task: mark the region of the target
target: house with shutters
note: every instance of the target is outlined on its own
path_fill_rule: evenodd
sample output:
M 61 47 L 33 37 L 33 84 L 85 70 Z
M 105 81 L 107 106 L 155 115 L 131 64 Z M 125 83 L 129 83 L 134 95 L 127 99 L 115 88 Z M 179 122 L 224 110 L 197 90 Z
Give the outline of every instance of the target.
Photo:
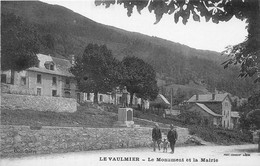
M 187 101 L 188 105 L 188 111 L 196 111 L 200 113 L 200 115 L 204 117 L 204 123 L 205 125 L 209 125 L 221 127 L 229 129 L 235 129 L 238 124 L 239 114 L 236 112 L 231 111 L 232 107 L 230 95 L 228 93 L 218 94 L 213 93 L 211 94 L 198 94 L 194 95 Z
M 76 81 L 73 74 L 69 72 L 69 69 L 72 65 L 71 61 L 64 59 L 53 57 L 49 55 L 37 54 L 39 62 L 36 66 L 27 69 L 23 71 L 18 72 L 8 71 L 1 71 L 1 89 L 3 93 L 19 94 L 28 95 L 33 95 L 55 97 L 59 97 L 74 98 L 80 101 L 80 94 L 78 90 L 77 91 Z

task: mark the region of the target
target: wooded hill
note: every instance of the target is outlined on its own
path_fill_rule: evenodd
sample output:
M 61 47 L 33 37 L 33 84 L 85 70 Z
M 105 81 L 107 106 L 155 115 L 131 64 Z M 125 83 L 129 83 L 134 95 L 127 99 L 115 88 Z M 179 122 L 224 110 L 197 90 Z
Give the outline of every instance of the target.
M 246 97 L 251 94 L 255 86 L 251 79 L 242 80 L 237 77 L 239 73 L 237 68 L 223 69 L 222 63 L 227 57 L 221 56 L 220 53 L 212 51 L 195 49 L 181 44 L 158 38 L 127 31 L 113 27 L 100 24 L 93 21 L 66 8 L 56 5 L 50 5 L 39 1 L 15 2 L 3 2 L 2 0 L 1 5 L 2 13 L 13 13 L 36 27 L 39 37 L 41 43 L 40 52 L 46 54 L 62 58 L 66 58 L 73 54 L 80 57 L 88 43 L 106 44 L 108 48 L 112 50 L 115 57 L 121 60 L 124 56 L 131 55 L 136 56 L 143 59 L 152 65 L 157 72 L 160 79 L 164 80 L 169 84 L 177 84 L 186 85 L 192 81 L 199 85 L 203 86 L 209 90 L 216 89 L 226 91 L 242 97 Z

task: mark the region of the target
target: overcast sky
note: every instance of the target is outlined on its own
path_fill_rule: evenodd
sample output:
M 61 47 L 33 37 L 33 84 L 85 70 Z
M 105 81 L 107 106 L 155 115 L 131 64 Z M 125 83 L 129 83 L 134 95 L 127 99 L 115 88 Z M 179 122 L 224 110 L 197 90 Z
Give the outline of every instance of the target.
M 174 23 L 174 19 L 173 15 L 165 15 L 162 19 L 158 24 L 154 25 L 155 17 L 153 13 L 149 13 L 147 8 L 143 10 L 141 15 L 135 10 L 132 16 L 128 18 L 127 13 L 123 6 L 113 5 L 109 8 L 105 8 L 104 6 L 95 6 L 94 0 L 65 0 L 41 0 L 50 4 L 56 4 L 71 9 L 71 10 L 97 22 L 107 25 L 109 25 L 123 29 L 129 31 L 137 32 L 151 36 L 155 36 L 166 39 L 183 44 L 187 45 L 194 48 L 207 50 L 211 50 L 220 52 L 223 51 L 226 46 L 231 45 L 237 44 L 244 41 L 247 34 L 245 21 L 237 20 L 239 19 L 233 18 L 227 22 L 222 22 L 218 24 L 215 24 L 211 22 L 205 23 L 204 18 L 199 22 L 195 22 L 191 19 L 186 25 L 183 25 L 181 21 L 177 24 Z

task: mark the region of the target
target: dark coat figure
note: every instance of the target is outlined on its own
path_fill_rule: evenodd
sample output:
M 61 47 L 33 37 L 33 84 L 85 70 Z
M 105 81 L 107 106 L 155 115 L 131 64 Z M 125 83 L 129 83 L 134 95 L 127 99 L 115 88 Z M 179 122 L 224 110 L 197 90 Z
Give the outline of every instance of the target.
M 156 143 L 158 146 L 159 152 L 160 150 L 160 145 L 162 137 L 161 130 L 159 128 L 158 124 L 155 124 L 155 128 L 153 128 L 152 133 L 152 137 L 154 150 L 155 152 L 156 148 Z
M 170 130 L 167 135 L 167 138 L 170 143 L 170 147 L 172 151 L 171 153 L 174 153 L 174 149 L 176 141 L 177 141 L 178 135 L 176 130 L 175 130 L 173 125 L 171 125 L 170 128 Z

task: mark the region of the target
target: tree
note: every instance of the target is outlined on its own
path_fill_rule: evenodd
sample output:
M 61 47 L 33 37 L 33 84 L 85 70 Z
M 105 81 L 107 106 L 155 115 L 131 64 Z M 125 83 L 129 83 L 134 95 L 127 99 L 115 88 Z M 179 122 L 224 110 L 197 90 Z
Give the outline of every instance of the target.
M 98 93 L 103 93 L 112 92 L 113 89 L 120 84 L 121 77 L 120 70 L 121 66 L 118 60 L 113 57 L 112 53 L 105 45 L 89 44 L 85 49 L 82 57 L 76 57 L 75 65 L 71 68 L 71 72 L 75 75 L 78 85 L 80 91 L 90 93 L 94 93 L 94 103 L 98 103 Z
M 39 46 L 38 35 L 33 26 L 27 23 L 20 18 L 15 16 L 14 14 L 1 14 L 1 50 L 1 69 L 5 71 L 8 70 L 21 71 L 36 65 L 39 61 L 36 55 L 39 51 Z
M 134 93 L 138 97 L 142 98 L 143 99 L 148 99 L 153 100 L 157 97 L 159 89 L 157 86 L 156 75 L 156 74 L 152 66 L 147 63 L 146 63 L 141 59 L 134 57 L 127 56 L 122 60 L 122 64 L 124 67 L 124 76 L 122 82 L 122 86 L 126 86 L 127 90 L 130 94 L 130 105 L 132 105 L 133 97 Z
M 186 96 L 187 96 L 185 91 L 184 91 L 180 88 L 178 88 L 174 97 L 173 105 L 174 103 L 174 105 L 178 105 L 185 100 Z
M 225 68 L 232 64 L 240 64 L 240 77 L 253 76 L 257 75 L 257 79 L 254 80 L 260 82 L 260 0 L 144 0 L 140 1 L 132 0 L 122 1 L 124 0 L 118 0 L 117 4 L 123 4 L 127 11 L 127 15 L 131 16 L 134 6 L 140 14 L 143 9 L 147 7 L 150 12 L 154 12 L 156 20 L 155 24 L 159 22 L 162 18 L 164 14 L 174 15 L 174 19 L 175 23 L 179 22 L 180 18 L 182 18 L 182 23 L 186 25 L 191 15 L 194 21 L 200 21 L 200 17 L 205 17 L 206 21 L 212 20 L 213 23 L 218 23 L 221 21 L 228 21 L 234 16 L 241 20 L 245 19 L 248 24 L 247 28 L 248 34 L 247 39 L 243 42 L 237 45 L 228 47 L 224 53 L 228 54 L 231 58 L 229 60 L 223 63 L 224 67 Z M 115 4 L 116 0 L 95 0 L 95 5 L 106 5 L 108 8 L 111 4 Z
M 239 118 L 241 128 L 247 130 L 251 130 L 260 129 L 260 91 L 256 92 L 248 98 L 248 102 L 237 108 L 236 111 L 240 112 L 240 120 Z M 260 152 L 260 141 L 259 139 L 258 146 L 258 152 Z
M 260 129 L 260 109 L 256 109 L 251 111 L 247 114 L 247 117 L 251 123 L 255 125 L 256 129 Z M 260 137 L 259 139 L 260 135 L 260 131 L 258 131 L 258 140 L 259 138 L 258 143 L 258 152 L 260 152 Z

